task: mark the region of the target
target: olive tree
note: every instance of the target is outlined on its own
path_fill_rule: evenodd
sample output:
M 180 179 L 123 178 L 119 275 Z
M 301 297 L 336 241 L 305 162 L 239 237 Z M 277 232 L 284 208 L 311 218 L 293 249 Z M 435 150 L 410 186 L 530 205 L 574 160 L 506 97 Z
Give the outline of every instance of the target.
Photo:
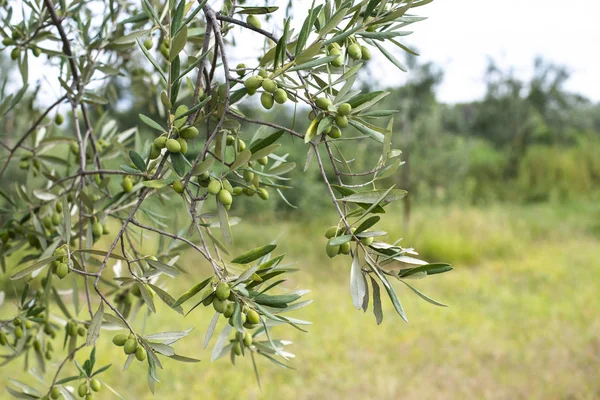
M 187 315 L 200 306 L 214 308 L 215 316 L 204 324 L 206 347 L 218 326 L 211 359 L 247 357 L 253 363 L 261 356 L 283 367 L 290 354 L 285 350 L 286 341 L 273 337 L 273 328 L 284 324 L 303 331 L 308 323 L 287 314 L 310 304 L 302 298 L 306 291 L 286 291 L 283 282 L 292 271 L 274 241 L 235 255 L 231 226 L 245 217 L 234 213 L 237 203 L 255 195 L 268 202 L 294 184 L 286 176 L 296 165 L 289 161 L 282 138 L 292 136 L 291 145 L 306 148 L 305 170 L 316 167 L 338 218 L 325 224 L 326 255 L 348 257 L 351 302 L 357 309 L 368 310 L 370 298 L 377 325 L 383 321 L 381 292 L 387 296 L 402 319 L 408 320 L 391 281 L 399 280 L 427 302 L 444 306 L 407 283 L 408 278 L 422 278 L 452 269 L 446 264 L 428 264 L 377 227 L 389 204 L 405 196 L 405 191 L 384 183 L 403 164 L 392 133 L 394 111 L 374 108 L 388 93 L 355 90 L 357 75 L 376 51 L 402 71 L 403 67 L 392 49 L 413 52 L 399 40 L 410 32 L 402 29 L 423 19 L 410 11 L 432 0 L 330 0 L 295 13 L 298 26 L 293 30 L 291 16 L 265 30 L 263 26 L 278 7 L 244 5 L 244 1 L 226 0 L 218 10 L 204 1 L 168 0 L 4 0 L 1 7 L 3 46 L 15 66 L 15 78 L 2 85 L 1 119 L 15 121 L 2 137 L 2 224 L 0 250 L 3 274 L 13 282 L 16 307 L 0 321 L 3 366 L 21 359 L 40 382 L 35 388 L 14 379 L 6 389 L 16 398 L 91 398 L 103 385 L 113 390 L 101 377 L 108 366 L 95 365 L 96 341 L 113 340 L 114 361 L 145 363 L 152 392 L 165 359 L 194 364 L 193 354 L 181 354 L 177 343 L 192 331 L 145 332 L 139 314 L 157 314 L 156 302 L 167 304 L 159 310 Z M 122 131 L 109 111 L 116 100 L 113 82 L 142 73 L 150 98 L 155 98 L 156 114 L 139 114 L 139 127 Z M 294 109 L 294 120 L 310 119 L 307 130 L 249 118 L 238 107 L 255 96 L 266 110 L 288 107 Z M 381 154 L 372 168 L 359 172 L 339 148 L 343 140 L 376 142 Z M 185 258 L 201 256 L 213 272 L 181 293 L 166 291 L 166 278 L 188 279 Z M 265 44 L 259 57 L 232 66 L 231 58 L 239 32 Z M 174 223 L 173 215 L 185 208 L 185 227 Z M 40 87 L 48 83 L 54 96 Z

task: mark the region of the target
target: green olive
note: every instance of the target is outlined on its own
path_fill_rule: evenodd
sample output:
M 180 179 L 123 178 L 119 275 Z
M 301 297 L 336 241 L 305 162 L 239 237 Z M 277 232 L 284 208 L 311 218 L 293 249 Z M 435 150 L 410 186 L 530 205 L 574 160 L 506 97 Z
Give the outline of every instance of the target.
M 368 47 L 364 46 L 361 46 L 362 60 L 363 60 L 367 61 L 371 59 L 371 53 Z
M 124 345 L 124 352 L 129 355 L 135 353 L 136 349 L 138 348 L 138 344 L 136 339 L 134 338 L 128 338 Z
M 340 245 L 339 254 L 350 254 L 351 247 L 350 242 L 347 242 Z
M 144 361 L 146 358 L 146 350 L 141 346 L 140 346 L 136 349 L 135 354 L 136 358 L 140 361 Z
M 262 83 L 262 87 L 266 92 L 273 93 L 278 89 L 277 83 L 271 79 L 270 79 L 266 78 L 268 79 L 263 79 Z
M 342 128 L 346 128 L 348 125 L 348 120 L 346 116 L 338 115 L 336 115 L 335 118 L 335 122 L 338 127 Z
M 230 192 L 224 189 L 221 189 L 218 194 L 218 198 L 221 203 L 226 206 L 229 205 L 231 205 L 233 201 L 232 196 Z
M 219 313 L 223 313 L 226 311 L 228 302 L 227 300 L 222 300 L 218 298 L 214 298 L 213 301 L 213 308 Z
M 338 48 L 332 48 L 329 53 L 329 55 L 337 55 L 338 57 L 331 61 L 331 65 L 335 67 L 341 67 L 344 63 L 344 57 L 340 49 Z
M 321 109 L 326 110 L 327 110 L 330 105 L 332 104 L 330 99 L 329 99 L 325 97 L 320 97 L 315 100 L 315 102 L 316 106 Z
M 127 193 L 131 192 L 133 187 L 133 183 L 130 177 L 126 176 L 127 177 L 124 177 L 121 183 L 121 185 L 125 193 Z
M 62 218 L 60 213 L 56 212 L 54 214 L 53 212 L 51 219 L 52 225 L 56 226 L 60 225 Z
M 258 76 L 264 79 L 266 79 L 268 76 L 268 74 L 266 70 L 261 68 L 258 73 Z
M 182 138 L 178 138 L 177 141 L 180 145 L 180 151 L 182 154 L 186 154 L 188 149 L 188 145 L 186 140 Z
M 171 139 L 173 138 L 166 140 L 166 147 L 169 152 L 174 153 L 179 153 L 181 150 L 181 144 L 175 139 Z
M 330 239 L 340 234 L 340 229 L 336 226 L 332 226 L 326 231 L 325 236 L 326 238 Z
M 10 38 L 7 37 L 2 40 L 2 44 L 5 46 L 10 46 L 8 45 L 14 44 L 14 40 Z
M 341 137 L 342 135 L 342 133 L 338 126 L 332 126 L 330 131 L 326 134 L 333 139 L 337 139 Z
M 153 143 L 151 146 L 149 157 L 153 160 L 157 158 L 161 155 L 161 149 L 159 148 Z
M 68 265 L 65 263 L 59 263 L 56 269 L 56 275 L 61 279 L 63 279 L 68 275 L 69 271 Z
M 112 342 L 117 346 L 124 346 L 128 339 L 128 335 L 126 334 L 118 334 L 113 337 Z
M 244 81 L 244 85 L 246 89 L 251 90 L 256 90 L 261 86 L 263 78 L 259 76 L 251 76 Z
M 259 313 L 252 309 L 249 309 L 246 314 L 247 320 L 249 323 L 253 324 L 257 324 L 260 322 L 260 318 Z
M 226 308 L 223 314 L 225 318 L 230 318 L 233 314 L 235 307 L 234 303 L 232 302 L 228 302 L 226 306 Z
M 94 400 L 94 395 L 92 393 L 88 393 L 85 397 L 85 400 Z
M 343 103 L 338 106 L 338 114 L 344 116 L 348 116 L 351 112 L 352 108 L 350 104 L 348 103 Z
M 267 190 L 266 189 L 261 187 L 261 188 L 258 189 L 258 195 L 262 200 L 266 200 L 269 198 L 269 194 Z
M 232 135 L 228 134 L 226 140 L 226 145 L 228 146 L 232 146 L 235 142 L 235 137 Z
M 11 51 L 10 56 L 12 60 L 17 60 L 20 56 L 20 52 L 21 52 L 19 48 L 16 47 Z
M 242 139 L 238 138 L 237 142 L 238 148 L 240 152 L 246 150 L 246 144 Z
M 240 78 L 244 76 L 245 74 L 246 65 L 243 63 L 239 63 L 236 67 L 236 71 L 238 75 Z
M 247 321 L 243 324 L 243 327 L 248 329 L 252 329 L 256 328 L 257 324 L 253 324 Z
M 268 156 L 265 156 L 260 158 L 256 161 L 261 165 L 266 166 L 268 163 Z
M 8 342 L 6 336 L 3 332 L 0 331 L 0 344 L 1 346 L 5 346 Z
M 152 39 L 146 39 L 143 44 L 146 50 L 151 50 L 153 46 L 153 42 Z
M 160 136 L 154 140 L 153 143 L 158 149 L 163 149 L 165 146 L 167 141 L 167 137 L 165 136 Z
M 333 246 L 328 243 L 326 245 L 326 254 L 331 258 L 335 257 L 338 253 L 340 249 L 340 246 Z
M 235 341 L 233 345 L 233 351 L 235 355 L 240 356 L 242 353 L 241 345 L 239 341 Z
M 254 178 L 254 174 L 252 171 L 248 170 L 244 170 L 243 175 L 245 181 L 247 182 L 251 182 Z
M 284 90 L 280 88 L 276 89 L 273 95 L 275 102 L 277 102 L 279 104 L 283 104 L 287 101 L 288 97 L 287 92 Z
M 67 324 L 68 335 L 72 337 L 77 336 L 77 324 L 73 321 L 69 321 Z
M 182 138 L 186 139 L 186 140 L 195 138 L 198 134 L 199 133 L 197 128 L 192 126 L 191 126 L 184 128 L 179 132 L 179 136 Z
M 21 160 L 19 166 L 19 168 L 24 170 L 29 168 L 29 162 L 26 160 Z
M 51 399 L 55 400 L 59 398 L 60 394 L 61 396 L 60 390 L 57 386 L 53 386 L 50 392 L 50 395 Z
M 180 194 L 183 193 L 185 188 L 183 182 L 179 181 L 174 181 L 172 185 L 174 191 Z
M 84 397 L 87 393 L 88 391 L 87 384 L 85 383 L 83 383 L 79 385 L 78 390 L 78 394 L 80 397 Z
M 33 48 L 32 49 L 32 53 L 35 57 L 39 57 L 40 56 L 42 52 L 40 48 L 39 47 L 35 47 Z
M 56 125 L 62 125 L 63 121 L 64 123 L 64 118 L 61 113 L 57 113 L 55 117 L 54 121 Z
M 259 29 L 261 28 L 261 24 L 259 19 L 255 16 L 251 14 L 247 17 L 246 22 L 250 25 L 254 27 Z
M 100 381 L 96 379 L 92 379 L 90 382 L 90 388 L 95 392 L 96 392 L 100 391 L 101 387 L 101 383 Z
M 243 188 L 244 187 L 238 186 L 234 188 L 233 189 L 233 196 L 238 196 L 242 194 L 243 192 Z
M 362 58 L 362 53 L 360 45 L 357 44 L 357 43 L 353 43 L 348 46 L 347 51 L 349 56 L 354 60 L 358 60 Z
M 92 225 L 92 231 L 93 237 L 97 238 L 101 236 L 103 232 L 103 228 L 101 223 L 99 222 L 94 222 Z
M 49 230 L 53 228 L 52 220 L 51 216 L 48 215 L 44 217 L 43 222 L 44 227 Z
M 215 295 L 221 300 L 227 300 L 230 294 L 230 288 L 228 284 L 224 282 L 219 282 L 216 288 Z
M 79 326 L 77 329 L 77 334 L 82 337 L 85 336 L 87 331 L 85 327 L 83 326 Z
M 364 237 L 360 239 L 360 242 L 365 246 L 370 246 L 373 242 L 374 238 L 372 237 Z
M 246 347 L 250 347 L 252 345 L 253 339 L 252 335 L 248 331 L 244 331 L 243 340 L 243 342 Z
M 15 326 L 14 332 L 15 336 L 17 339 L 21 339 L 23 337 L 24 333 L 24 332 L 21 326 L 17 326 L 16 328 Z
M 272 108 L 274 104 L 274 100 L 273 95 L 267 92 L 263 92 L 260 99 L 263 107 L 268 110 Z
M 211 181 L 208 186 L 208 192 L 213 195 L 217 195 L 221 190 L 221 188 L 222 186 L 220 181 L 216 180 L 211 180 Z

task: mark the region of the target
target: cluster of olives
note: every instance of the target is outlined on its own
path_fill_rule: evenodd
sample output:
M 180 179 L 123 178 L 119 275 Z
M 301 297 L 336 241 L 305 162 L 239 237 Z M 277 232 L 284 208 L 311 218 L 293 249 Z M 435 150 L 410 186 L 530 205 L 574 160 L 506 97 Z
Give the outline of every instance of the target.
M 138 343 L 136 336 L 132 333 L 128 334 L 118 334 L 114 336 L 112 340 L 113 344 L 119 347 L 123 347 L 125 355 L 134 355 L 140 361 L 144 361 L 146 358 L 146 351 L 143 346 Z
M 326 247 L 326 254 L 331 258 L 332 258 L 339 254 L 350 254 L 351 246 L 351 242 L 346 242 L 340 245 L 331 245 L 328 240 Z M 324 236 L 329 239 L 345 234 L 345 229 L 341 228 L 337 226 L 331 226 L 326 232 Z M 373 237 L 363 237 L 365 238 L 360 238 L 360 242 L 365 246 L 371 245 L 373 241 Z M 356 230 L 356 228 L 352 227 L 351 230 L 353 234 Z
M 78 325 L 75 321 L 71 320 L 70 319 L 65 326 L 65 330 L 68 336 L 74 337 L 78 336 L 82 337 L 86 335 L 87 331 L 86 327 L 84 325 L 80 324 Z
M 11 59 L 16 60 L 20 58 L 21 52 L 21 47 L 16 43 L 23 38 L 23 35 L 19 29 L 13 29 L 10 37 L 6 37 L 2 40 L 2 44 L 7 47 L 13 45 L 15 45 L 10 54 Z M 43 51 L 40 48 L 34 45 L 30 45 L 30 49 L 32 53 L 35 57 L 39 57 Z
M 341 137 L 343 132 L 340 130 L 349 126 L 348 117 L 352 111 L 352 106 L 348 103 L 339 104 L 332 112 L 330 108 L 334 106 L 333 105 L 330 99 L 326 97 L 319 97 L 314 100 L 315 105 L 322 111 L 318 117 L 321 118 L 325 115 L 332 115 L 334 118 L 335 124 L 330 126 L 323 132 L 333 139 L 337 139 Z M 312 110 L 309 114 L 309 119 L 314 120 L 317 116 Z
M 87 380 L 79 385 L 77 392 L 80 398 L 85 398 L 85 400 L 93 400 L 93 392 L 97 392 L 100 391 L 102 386 L 100 381 L 96 379 L 90 379 L 92 380 Z
M 68 254 L 67 250 L 64 246 L 57 248 L 54 252 L 54 256 L 60 256 L 61 258 L 57 260 L 51 262 L 50 266 L 52 273 L 56 274 L 60 279 L 64 279 L 70 271 L 68 264 L 69 260 L 68 259 Z
M 228 318 L 230 326 L 233 326 L 233 315 L 235 307 L 236 297 L 228 284 L 224 282 L 219 282 L 216 286 L 212 300 L 212 304 L 215 311 L 222 314 L 224 318 Z M 238 356 L 242 354 L 242 345 L 249 348 L 252 344 L 252 334 L 248 331 L 257 327 L 261 317 L 257 311 L 244 305 L 242 308 L 241 319 L 243 326 L 245 329 L 240 342 L 237 338 L 233 340 L 233 353 Z M 205 303 L 205 305 L 209 305 L 211 303 Z
M 43 333 L 53 339 L 56 335 L 55 331 L 47 322 L 44 316 L 42 324 L 38 324 L 34 328 L 34 322 L 28 319 L 22 319 L 21 317 L 17 317 L 12 320 L 14 338 L 13 339 L 14 346 L 16 346 L 18 341 L 25 338 L 25 346 L 28 350 L 32 346 L 38 352 L 43 355 L 48 360 L 52 359 L 54 349 L 51 341 L 41 338 L 33 332 L 36 328 L 39 329 L 43 326 Z M 6 332 L 0 331 L 0 346 L 8 345 L 9 339 Z
M 346 54 L 354 61 L 362 60 L 367 61 L 371 59 L 371 55 L 370 51 L 367 46 L 362 46 L 357 43 L 355 38 L 350 37 L 346 50 Z M 341 43 L 333 43 L 328 45 L 327 50 L 329 56 L 335 55 L 339 56 L 333 60 L 329 63 L 334 67 L 342 67 L 345 62 L 345 58 L 342 47 L 343 42 Z
M 268 110 L 272 108 L 275 102 L 279 104 L 284 104 L 288 98 L 287 92 L 278 86 L 277 82 L 268 77 L 268 73 L 262 68 L 257 74 L 247 78 L 244 82 L 247 93 L 251 96 L 255 94 L 259 88 L 263 89 L 261 96 L 261 103 L 264 108 Z M 239 64 L 236 69 L 241 77 L 245 71 L 245 64 Z

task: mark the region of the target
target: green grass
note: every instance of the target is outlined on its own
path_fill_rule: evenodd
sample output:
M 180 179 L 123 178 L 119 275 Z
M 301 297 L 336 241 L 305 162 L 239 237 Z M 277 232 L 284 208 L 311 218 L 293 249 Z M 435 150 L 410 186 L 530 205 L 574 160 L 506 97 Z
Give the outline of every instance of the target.
M 203 337 L 212 314 L 209 310 L 196 310 L 185 319 L 163 307 L 163 319 L 148 319 L 145 331 L 154 332 L 195 327 L 191 335 L 176 345 L 176 352 L 203 359 L 199 365 L 165 361 L 155 397 L 148 392 L 144 368 L 137 362 L 125 373 L 120 372 L 125 355 L 109 352 L 111 333 L 104 335 L 99 344 L 99 363 L 115 363 L 104 378 L 129 399 L 195 399 L 199 398 L 292 399 L 399 399 L 466 399 L 590 399 L 600 397 L 600 381 L 596 378 L 600 367 L 600 304 L 597 298 L 600 269 L 598 216 L 600 208 L 589 204 L 574 204 L 567 206 L 495 207 L 490 209 L 462 208 L 422 208 L 417 210 L 409 226 L 403 226 L 400 216 L 385 225 L 394 238 L 404 236 L 403 246 L 413 246 L 430 261 L 450 261 L 456 270 L 413 283 L 420 290 L 451 307 L 439 308 L 422 301 L 400 285 L 396 286 L 411 323 L 405 324 L 385 300 L 383 325 L 377 326 L 370 310 L 366 314 L 353 309 L 349 294 L 349 260 L 345 258 L 325 259 L 322 232 L 336 220 L 282 221 L 268 218 L 236 227 L 240 251 L 281 235 L 280 246 L 301 270 L 288 281 L 288 288 L 311 288 L 314 304 L 296 313 L 296 317 L 314 321 L 307 334 L 286 327 L 274 329 L 274 336 L 294 340 L 290 350 L 298 355 L 292 363 L 296 371 L 281 369 L 263 359 L 259 361 L 262 391 L 256 385 L 250 360 L 242 359 L 233 368 L 226 358 L 210 364 L 210 349 L 202 349 Z M 198 258 L 185 264 L 195 278 L 172 288 L 177 295 L 208 271 Z M 0 369 L 0 383 L 17 373 L 14 365 Z M 112 397 L 105 391 L 102 399 Z

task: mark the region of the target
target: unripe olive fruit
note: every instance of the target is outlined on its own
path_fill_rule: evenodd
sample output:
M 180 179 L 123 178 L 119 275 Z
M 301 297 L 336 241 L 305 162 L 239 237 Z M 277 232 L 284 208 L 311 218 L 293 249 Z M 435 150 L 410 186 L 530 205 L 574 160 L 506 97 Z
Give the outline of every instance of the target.
M 266 79 L 268 76 L 268 74 L 266 70 L 262 68 L 261 68 L 258 73 L 258 76 L 264 79 Z
M 236 71 L 238 75 L 240 78 L 244 76 L 245 74 L 245 69 L 246 67 L 244 63 L 241 63 L 236 66 Z
M 243 340 L 244 345 L 247 347 L 251 346 L 253 341 L 252 335 L 248 331 L 244 331 Z
M 176 192 L 180 194 L 184 192 L 184 184 L 180 181 L 175 181 L 172 186 L 175 191 Z
M 330 53 L 330 55 L 338 55 L 338 57 L 331 61 L 331 65 L 335 67 L 340 67 L 344 65 L 344 57 L 342 53 L 339 49 L 333 49 Z
M 287 92 L 284 90 L 280 88 L 278 89 L 276 89 L 273 95 L 275 101 L 279 104 L 283 104 L 287 101 L 288 97 Z
M 179 132 L 179 136 L 182 138 L 187 139 L 192 139 L 197 136 L 199 132 L 197 128 L 192 126 L 190 126 L 183 129 Z
M 188 145 L 186 140 L 182 138 L 178 138 L 177 141 L 180 145 L 180 151 L 182 154 L 186 154 L 188 149 Z
M 357 60 L 361 59 L 362 55 L 361 47 L 357 43 L 353 43 L 348 46 L 347 50 L 348 54 L 353 60 Z
M 85 336 L 85 335 L 87 331 L 85 327 L 81 326 L 77 328 L 77 334 L 82 337 Z
M 146 350 L 141 346 L 140 346 L 136 349 L 135 353 L 136 359 L 140 361 L 144 361 L 146 358 Z
M 335 257 L 338 253 L 340 249 L 340 246 L 333 246 L 328 243 L 326 245 L 326 254 L 331 258 Z
M 265 92 L 264 91 L 261 95 L 261 103 L 264 108 L 268 110 L 272 108 L 274 104 L 274 99 L 272 94 Z
M 348 103 L 343 103 L 338 106 L 338 111 L 336 112 L 340 115 L 344 116 L 348 116 L 351 112 L 352 108 L 350 104 Z
M 254 90 L 258 89 L 261 85 L 262 81 L 262 77 L 256 76 L 251 76 L 244 81 L 244 85 L 246 89 L 250 90 Z
M 45 355 L 45 359 L 49 361 L 52 359 L 52 352 L 50 351 L 46 351 Z M 54 336 L 53 337 L 54 339 Z
M 41 56 L 41 52 L 42 52 L 40 48 L 36 47 L 35 46 L 32 50 L 32 52 L 35 57 L 39 57 L 40 54 Z
M 218 198 L 221 203 L 226 206 L 229 205 L 231 205 L 233 201 L 232 196 L 230 192 L 224 189 L 221 189 L 218 194 Z
M 217 285 L 215 293 L 217 297 L 221 300 L 227 300 L 230 294 L 230 288 L 228 284 L 224 282 L 219 282 L 219 284 Z
M 21 326 L 16 326 L 14 332 L 15 336 L 17 339 L 21 339 L 23 337 L 24 333 L 24 332 Z
M 338 127 L 342 128 L 346 128 L 348 125 L 348 120 L 346 116 L 338 115 L 336 115 L 335 118 L 335 122 Z
M 95 238 L 97 238 L 101 236 L 103 232 L 103 228 L 101 223 L 99 222 L 94 222 L 92 225 L 92 233 Z
M 267 92 L 272 93 L 276 91 L 278 87 L 275 81 L 271 80 L 273 79 L 263 79 L 262 84 L 262 88 Z
M 138 344 L 135 338 L 128 338 L 124 345 L 124 350 L 125 354 L 133 354 L 136 350 L 138 346 Z
M 46 216 L 45 218 L 44 216 L 43 223 L 44 227 L 49 230 L 53 227 L 52 220 L 51 216 Z
M 240 345 L 239 341 L 235 341 L 233 345 L 233 351 L 235 355 L 240 356 L 242 353 L 241 345 Z
M 146 39 L 143 44 L 146 49 L 147 50 L 151 50 L 153 46 L 153 42 L 152 39 Z
M 260 158 L 256 161 L 261 165 L 266 166 L 268 163 L 268 157 L 266 156 Z
M 264 188 L 262 188 L 262 187 L 258 189 L 258 196 L 263 200 L 267 200 L 269 197 L 268 191 Z
M 316 117 L 316 115 L 314 111 L 310 111 L 308 115 L 308 119 L 311 121 L 315 119 Z
M 13 40 L 10 38 L 7 37 L 2 40 L 2 44 L 5 46 L 10 46 L 8 45 L 14 44 L 14 40 Z
M 130 177 L 127 176 L 122 180 L 121 185 L 125 193 L 130 193 L 133 187 L 133 183 Z
M 149 158 L 153 160 L 159 157 L 161 153 L 161 149 L 159 148 L 153 143 L 151 146 Z
M 246 20 L 247 23 L 252 26 L 259 29 L 261 28 L 261 24 L 259 20 L 256 16 L 252 15 L 249 15 Z
M 19 166 L 20 169 L 28 169 L 29 165 L 29 162 L 26 160 L 21 160 Z
M 92 393 L 88 393 L 85 397 L 85 400 L 93 400 L 94 398 L 93 394 Z
M 230 318 L 233 314 L 235 307 L 235 306 L 233 302 L 228 302 L 225 310 L 223 314 L 224 317 L 226 318 Z
M 67 325 L 67 328 L 69 336 L 73 336 L 71 337 L 77 336 L 77 326 L 75 322 L 71 321 L 69 321 Z
M 20 56 L 20 49 L 15 47 L 11 52 L 10 55 L 11 59 L 14 60 L 18 59 Z
M 117 346 L 122 346 L 126 343 L 128 339 L 128 335 L 126 334 L 118 334 L 113 337 L 112 342 Z
M 80 397 L 84 397 L 87 394 L 88 390 L 86 383 L 83 383 L 79 385 L 78 390 L 78 394 Z
M 248 329 L 252 329 L 256 328 L 257 324 L 253 324 L 247 321 L 243 324 L 243 327 Z
M 238 148 L 239 151 L 243 151 L 246 150 L 246 144 L 243 140 L 238 138 L 237 142 Z
M 364 237 L 360 239 L 360 242 L 365 246 L 370 246 L 373 242 L 374 238 L 372 237 Z
M 243 187 L 239 186 L 233 188 L 233 196 L 238 196 L 242 194 L 243 192 Z
M 347 242 L 340 245 L 339 253 L 342 254 L 350 254 L 351 247 L 350 242 Z
M 336 226 L 332 226 L 326 231 L 325 236 L 326 238 L 330 239 L 334 237 L 339 235 L 340 231 L 340 229 Z
M 219 193 L 220 191 L 222 186 L 220 181 L 216 180 L 211 180 L 211 181 L 208 186 L 208 192 L 213 195 L 215 195 Z
M 59 398 L 60 394 L 61 396 L 60 389 L 56 386 L 52 387 L 50 394 L 51 399 L 55 400 Z
M 227 300 L 222 300 L 218 298 L 214 298 L 213 301 L 213 308 L 219 313 L 223 313 L 226 311 L 228 302 Z
M 342 133 L 338 126 L 332 126 L 330 131 L 326 134 L 333 139 L 337 139 L 341 137 L 342 135 Z
M 166 142 L 166 147 L 169 152 L 173 153 L 177 153 L 181 151 L 181 144 L 175 139 L 168 139 Z
M 231 146 L 233 145 L 235 141 L 235 137 L 232 135 L 227 135 L 226 140 L 226 144 L 227 146 Z
M 371 53 L 368 47 L 364 46 L 361 46 L 362 60 L 363 60 L 367 61 L 371 59 Z
M 243 175 L 245 181 L 247 182 L 251 182 L 254 178 L 254 176 L 255 176 L 253 172 L 249 170 L 244 170 Z
M 59 263 L 56 270 L 56 274 L 60 279 L 64 279 L 68 274 L 69 270 L 68 265 L 65 263 Z
M 64 118 L 61 113 L 57 113 L 55 117 L 54 121 L 56 125 L 60 125 L 64 122 Z
M 258 324 L 260 321 L 260 317 L 258 313 L 254 310 L 253 309 L 249 309 L 246 314 L 247 319 L 246 319 L 249 323 L 254 324 Z
M 0 332 L 0 344 L 1 346 L 5 346 L 7 343 L 8 342 L 6 336 L 3 332 Z
M 90 388 L 95 392 L 96 392 L 100 391 L 101 387 L 101 383 L 100 381 L 96 379 L 92 379 L 90 382 Z
M 54 226 L 58 226 L 61 222 L 61 215 L 58 213 L 53 213 L 52 218 L 51 216 L 51 221 Z
M 330 99 L 329 99 L 325 97 L 320 97 L 315 100 L 315 102 L 316 106 L 321 109 L 326 110 L 332 104 Z
M 160 136 L 153 141 L 153 144 L 159 149 L 163 149 L 165 146 L 167 141 L 167 137 L 165 136 Z

